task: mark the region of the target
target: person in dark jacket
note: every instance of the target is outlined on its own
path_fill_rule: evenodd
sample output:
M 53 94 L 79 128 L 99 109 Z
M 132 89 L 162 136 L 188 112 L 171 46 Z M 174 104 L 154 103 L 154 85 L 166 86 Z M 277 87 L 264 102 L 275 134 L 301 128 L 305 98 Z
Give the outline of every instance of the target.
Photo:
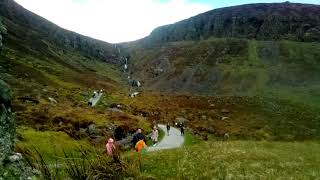
M 185 135 L 184 134 L 184 126 L 181 122 L 180 127 L 180 128 L 181 136 Z
M 142 130 L 139 128 L 136 133 L 133 137 L 132 141 L 133 147 L 134 147 L 139 140 L 143 140 L 146 144 L 146 140 L 145 137 L 142 133 Z
M 167 135 L 169 136 L 170 127 L 170 123 L 168 122 L 166 127 L 167 129 Z

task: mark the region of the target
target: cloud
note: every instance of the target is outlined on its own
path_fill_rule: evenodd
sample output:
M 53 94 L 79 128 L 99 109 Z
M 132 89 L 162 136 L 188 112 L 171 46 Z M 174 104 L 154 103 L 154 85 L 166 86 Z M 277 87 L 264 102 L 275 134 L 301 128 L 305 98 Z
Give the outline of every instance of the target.
M 146 36 L 155 28 L 161 25 L 170 24 L 190 17 L 209 10 L 212 8 L 209 5 L 190 2 L 187 0 L 167 0 L 165 1 L 153 0 L 72 0 L 15 0 L 20 4 L 26 8 L 57 24 L 62 27 L 79 33 L 109 42 L 122 42 L 135 40 Z

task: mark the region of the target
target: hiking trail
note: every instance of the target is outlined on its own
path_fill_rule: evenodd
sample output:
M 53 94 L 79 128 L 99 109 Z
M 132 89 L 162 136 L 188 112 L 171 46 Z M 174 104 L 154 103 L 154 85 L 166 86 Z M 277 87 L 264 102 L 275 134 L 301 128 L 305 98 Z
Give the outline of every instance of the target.
M 89 102 L 90 100 L 92 103 L 92 107 L 94 107 L 98 102 L 103 94 L 104 93 L 100 93 L 95 97 L 90 98 Z
M 158 124 L 158 127 L 165 132 L 165 136 L 163 138 L 160 142 L 158 142 L 156 146 L 150 146 L 148 149 L 148 151 L 155 151 L 159 150 L 176 148 L 181 147 L 184 141 L 184 136 L 181 136 L 180 132 L 181 131 L 176 128 L 171 126 L 168 137 L 167 132 L 166 125 Z

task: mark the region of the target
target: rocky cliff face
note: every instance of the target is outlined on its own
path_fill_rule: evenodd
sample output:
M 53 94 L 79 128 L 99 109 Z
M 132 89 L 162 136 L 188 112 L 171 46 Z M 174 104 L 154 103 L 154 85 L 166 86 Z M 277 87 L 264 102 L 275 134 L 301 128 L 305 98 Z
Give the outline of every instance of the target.
M 15 125 L 12 117 L 11 108 L 11 95 L 10 91 L 8 87 L 4 82 L 0 80 L 0 156 L 0 163 L 3 163 L 4 159 L 9 156 L 13 149 L 13 142 L 15 134 Z
M 44 40 L 59 48 L 65 50 L 76 51 L 80 52 L 83 56 L 89 57 L 96 58 L 106 62 L 113 63 L 117 63 L 118 50 L 114 48 L 111 44 L 91 38 L 82 35 L 63 29 L 41 17 L 25 9 L 21 6 L 12 0 L 2 0 L 0 3 L 0 15 L 3 19 L 3 24 L 7 27 L 8 33 L 8 41 L 16 43 L 19 39 L 23 40 L 22 44 L 26 44 L 26 42 L 31 42 L 30 46 L 34 49 L 39 49 L 38 45 L 42 45 Z M 40 42 L 36 39 L 34 39 L 34 35 L 30 35 L 35 32 L 39 39 L 43 40 Z
M 14 141 L 16 129 L 14 120 L 11 109 L 11 93 L 6 83 L 0 80 L 0 179 L 27 179 L 31 174 L 31 170 L 23 163 L 21 153 L 14 154 L 13 149 L 14 151 Z
M 5 35 L 7 31 L 6 30 L 6 29 L 2 23 L 0 18 L 0 53 L 2 51 L 3 47 L 3 41 L 2 43 L 3 39 L 3 35 Z
M 264 4 L 254 4 L 231 7 L 224 8 L 213 10 L 179 22 L 174 24 L 160 27 L 154 30 L 145 40 L 145 42 L 152 43 L 157 43 L 188 40 L 197 40 L 206 39 L 209 37 L 225 37 L 248 38 L 252 38 L 260 40 L 277 40 L 282 39 L 298 41 L 320 41 L 320 5 L 297 4 L 288 2 L 286 3 Z

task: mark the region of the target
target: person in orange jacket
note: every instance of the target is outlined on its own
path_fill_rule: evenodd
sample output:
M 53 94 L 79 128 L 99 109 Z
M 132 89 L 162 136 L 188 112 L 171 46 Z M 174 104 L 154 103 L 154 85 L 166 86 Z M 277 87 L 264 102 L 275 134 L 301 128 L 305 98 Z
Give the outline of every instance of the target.
M 135 148 L 135 150 L 139 153 L 141 153 L 145 147 L 146 149 L 147 147 L 147 146 L 144 141 L 145 140 L 140 140 L 136 143 Z

